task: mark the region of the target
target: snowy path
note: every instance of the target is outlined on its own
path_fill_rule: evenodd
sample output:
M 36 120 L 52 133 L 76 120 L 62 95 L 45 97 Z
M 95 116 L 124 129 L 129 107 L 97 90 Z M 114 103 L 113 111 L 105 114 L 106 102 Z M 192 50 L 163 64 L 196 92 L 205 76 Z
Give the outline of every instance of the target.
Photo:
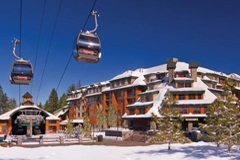
M 227 151 L 227 147 L 222 147 L 219 151 L 214 144 L 199 142 L 200 143 L 182 144 L 174 144 L 171 151 L 167 151 L 167 145 L 157 145 L 134 147 L 125 147 L 103 146 L 88 146 L 84 145 L 72 146 L 47 147 L 33 148 L 19 148 L 21 147 L 4 148 L 0 147 L 0 160 L 46 160 L 44 159 L 53 160 L 108 160 L 112 159 L 117 160 L 160 160 L 158 159 L 167 160 L 204 160 L 240 160 L 240 150 L 236 147 L 233 148 L 233 153 L 228 155 Z

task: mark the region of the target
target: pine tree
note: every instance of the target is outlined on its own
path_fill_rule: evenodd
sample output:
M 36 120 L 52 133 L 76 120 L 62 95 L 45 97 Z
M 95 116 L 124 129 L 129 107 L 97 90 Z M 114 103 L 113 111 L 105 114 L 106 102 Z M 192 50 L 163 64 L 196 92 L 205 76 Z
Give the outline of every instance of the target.
M 205 136 L 207 137 L 206 138 L 211 141 L 213 140 L 214 141 L 217 143 L 217 147 L 219 148 L 221 143 L 223 142 L 224 135 L 222 121 L 223 118 L 225 113 L 225 108 L 224 104 L 222 100 L 216 99 L 213 104 L 207 106 L 207 112 L 206 110 L 207 117 L 205 120 L 206 124 L 200 124 L 200 128 L 204 130 L 209 134 Z
M 38 106 L 39 108 L 43 108 L 43 106 L 41 102 L 40 102 Z
M 236 83 L 232 81 L 232 79 L 227 78 L 225 81 L 224 92 L 225 90 L 226 96 L 226 100 L 224 101 L 225 111 L 224 115 L 222 119 L 222 124 L 225 136 L 223 140 L 223 143 L 228 146 L 228 149 L 229 153 L 232 152 L 232 148 L 233 146 L 238 144 L 238 139 L 240 135 L 240 126 L 239 128 L 240 122 L 239 111 L 238 103 L 237 103 L 233 101 L 234 97 L 233 96 L 233 92 L 235 89 Z
M 107 115 L 107 125 L 111 127 L 116 127 L 117 125 L 117 113 L 115 108 L 113 104 L 111 104 L 110 106 L 109 104 Z
M 79 80 L 77 85 L 77 89 L 81 88 L 82 84 L 81 86 L 81 81 Z
M 58 109 L 58 96 L 56 90 L 53 88 L 50 94 L 48 101 L 48 106 L 46 110 L 50 112 L 51 113 L 52 113 Z
M 5 106 L 3 111 L 6 112 L 7 112 L 15 108 L 16 108 L 17 104 L 16 105 L 16 100 L 13 98 L 9 98 L 11 99 L 8 99 L 6 106 Z
M 7 112 L 13 109 L 17 106 L 16 101 L 14 98 L 9 98 L 6 93 L 3 92 L 3 89 L 1 85 L 0 86 L 0 114 L 3 113 Z
M 96 112 L 96 121 L 100 131 L 101 127 L 102 128 L 104 122 L 104 118 L 103 113 L 101 108 L 98 108 Z
M 127 128 L 127 121 L 125 120 L 123 120 L 122 126 L 123 128 Z
M 171 107 L 177 103 L 177 102 L 175 98 L 171 95 L 168 95 L 163 101 L 164 107 L 166 107 L 166 109 L 162 110 L 163 109 L 159 109 L 159 112 L 162 117 L 163 118 L 158 118 L 157 116 L 153 114 L 152 116 L 154 120 L 158 127 L 159 131 L 157 135 L 157 141 L 161 141 L 167 143 L 168 143 L 168 150 L 171 150 L 171 143 L 176 142 L 184 142 L 187 140 L 184 138 L 183 131 L 181 131 L 182 126 L 182 121 L 181 116 L 178 110 L 175 109 L 177 108 L 173 108 Z
M 222 123 L 225 135 L 224 140 L 223 138 L 223 143 L 228 146 L 228 151 L 231 152 L 232 152 L 232 148 L 233 146 L 238 144 L 238 140 L 240 133 L 240 118 L 238 114 L 238 109 L 237 105 L 232 102 L 232 97 L 231 95 L 225 103 L 226 109 L 224 116 L 222 120 L 223 123 Z
M 67 93 L 71 93 L 71 92 L 76 90 L 75 84 L 71 84 L 73 85 L 70 85 L 67 91 Z
M 82 133 L 87 136 L 90 136 L 91 134 L 91 126 L 89 118 L 87 113 L 85 114 L 84 115 L 83 119 L 84 125 L 83 123 Z
M 239 142 L 240 130 L 239 126 L 240 122 L 240 119 L 238 110 L 239 108 L 237 103 L 233 101 L 234 97 L 233 96 L 233 92 L 235 88 L 235 84 L 236 85 L 234 81 L 230 79 L 226 79 L 225 82 L 224 88 L 224 92 L 226 96 L 226 100 L 219 100 L 221 99 L 216 100 L 213 104 L 208 106 L 207 116 L 208 114 L 208 116 L 206 120 L 206 125 L 201 125 L 204 130 L 205 128 L 208 133 L 209 133 L 209 137 L 217 142 L 218 148 L 220 143 L 222 143 L 228 146 L 228 151 L 230 152 L 232 151 L 232 147 L 238 143 Z
M 59 107 L 57 108 L 61 108 L 67 105 L 67 102 L 66 101 L 68 97 L 67 96 L 64 92 L 60 98 L 59 103 Z
M 74 128 L 72 122 L 71 124 L 71 119 L 68 119 L 68 121 L 66 125 L 66 133 L 69 135 L 73 135 L 74 134 L 73 130 L 74 132 Z
M 50 111 L 50 106 L 48 100 L 46 100 L 44 106 L 43 105 L 44 110 L 49 111 Z

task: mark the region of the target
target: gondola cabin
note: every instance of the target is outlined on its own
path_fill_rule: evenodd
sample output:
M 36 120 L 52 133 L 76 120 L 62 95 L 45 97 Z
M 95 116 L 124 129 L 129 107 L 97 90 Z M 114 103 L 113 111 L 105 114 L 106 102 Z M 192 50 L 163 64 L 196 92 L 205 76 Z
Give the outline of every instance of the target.
M 79 62 L 96 63 L 100 60 L 101 56 L 101 44 L 98 36 L 99 35 L 88 32 L 83 32 L 81 31 L 75 41 L 73 47 L 73 55 L 76 61 Z
M 11 76 L 10 74 L 9 79 L 11 83 L 11 84 L 28 85 L 30 84 L 33 77 L 33 68 L 30 61 L 22 60 L 22 59 L 20 60 L 15 60 L 12 66 L 11 71 Z

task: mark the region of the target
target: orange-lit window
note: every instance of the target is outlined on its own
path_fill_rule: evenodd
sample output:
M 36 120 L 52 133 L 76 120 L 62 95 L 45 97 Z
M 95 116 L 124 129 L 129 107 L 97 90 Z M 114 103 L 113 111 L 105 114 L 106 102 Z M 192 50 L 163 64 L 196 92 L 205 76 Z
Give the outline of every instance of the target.
M 134 115 L 135 114 L 135 110 L 134 109 L 130 109 L 130 111 L 129 109 L 130 115 Z
M 187 114 L 187 107 L 180 107 L 180 113 L 183 114 Z
M 185 95 L 181 94 L 179 96 L 179 100 L 185 100 Z
M 190 94 L 189 97 L 190 101 L 191 100 L 195 99 L 195 94 Z
M 201 112 L 201 111 L 200 107 L 194 107 L 193 109 L 193 113 L 196 114 L 200 114 Z

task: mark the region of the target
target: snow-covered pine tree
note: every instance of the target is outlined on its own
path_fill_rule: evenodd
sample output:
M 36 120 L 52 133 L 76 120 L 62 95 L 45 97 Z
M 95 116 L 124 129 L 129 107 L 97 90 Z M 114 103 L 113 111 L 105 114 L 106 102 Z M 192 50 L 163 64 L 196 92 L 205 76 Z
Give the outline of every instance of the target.
M 90 136 L 91 134 L 91 126 L 89 118 L 87 112 L 85 115 L 84 113 L 83 122 L 84 122 L 82 130 L 82 134 L 87 135 L 85 136 Z
M 96 112 L 96 122 L 99 128 L 99 131 L 102 127 L 104 122 L 104 118 L 103 113 L 101 108 L 98 108 Z
M 228 146 L 228 152 L 230 153 L 232 152 L 232 148 L 233 146 L 238 144 L 238 140 L 240 133 L 240 126 L 239 107 L 239 103 L 235 102 L 237 101 L 233 101 L 234 99 L 233 92 L 235 89 L 236 84 L 233 80 L 228 78 L 228 79 L 225 80 L 225 83 L 224 90 L 226 94 L 226 100 L 224 101 L 225 111 L 224 116 L 222 120 L 222 123 L 225 136 L 224 135 L 223 143 Z
M 232 148 L 233 146 L 238 144 L 238 137 L 240 134 L 240 118 L 238 114 L 239 114 L 237 105 L 233 103 L 230 99 L 232 97 L 229 97 L 229 101 L 228 99 L 225 103 L 226 108 L 227 108 L 225 113 L 223 114 L 225 115 L 222 122 L 223 122 L 225 137 L 224 135 L 223 143 L 228 146 L 228 149 L 229 153 L 232 152 Z
M 113 104 L 111 104 L 110 106 L 109 104 L 107 115 L 107 122 L 108 126 L 112 127 L 116 127 L 117 125 L 117 113 L 115 108 Z
M 123 120 L 122 125 L 123 128 L 127 128 L 127 121 L 125 120 Z
M 200 128 L 204 130 L 209 134 L 205 136 L 210 141 L 215 141 L 219 149 L 220 145 L 223 141 L 224 135 L 222 121 L 223 118 L 225 113 L 225 108 L 224 104 L 222 100 L 216 99 L 213 104 L 207 106 L 207 112 L 206 110 L 207 117 L 205 120 L 206 123 L 204 124 L 200 124 Z
M 74 132 L 74 128 L 72 122 L 71 124 L 71 119 L 68 119 L 66 126 L 66 132 L 68 135 L 72 135 L 74 134 L 73 130 Z
M 163 142 L 168 143 L 168 150 L 171 150 L 171 143 L 176 142 L 183 142 L 183 144 L 186 140 L 181 129 L 182 128 L 181 123 L 182 125 L 182 119 L 180 114 L 178 110 L 176 110 L 178 109 L 171 107 L 177 103 L 177 101 L 173 96 L 169 94 L 163 101 L 164 107 L 166 109 L 159 109 L 159 112 L 162 117 L 163 118 L 159 118 L 155 115 L 154 114 L 152 115 L 154 120 L 158 127 L 159 131 L 157 135 L 157 139 L 155 140 Z

